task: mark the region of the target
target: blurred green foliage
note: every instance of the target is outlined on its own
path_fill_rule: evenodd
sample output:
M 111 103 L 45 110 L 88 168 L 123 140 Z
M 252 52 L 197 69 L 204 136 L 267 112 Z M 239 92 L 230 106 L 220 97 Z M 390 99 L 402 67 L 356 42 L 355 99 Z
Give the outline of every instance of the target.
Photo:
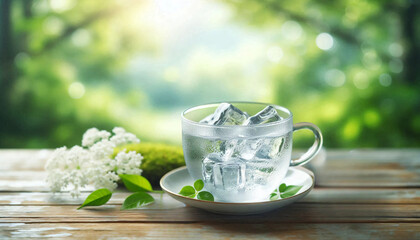
M 247 1 L 230 1 L 237 11 L 237 17 L 246 24 L 251 24 L 260 29 L 274 25 L 289 30 L 279 40 L 279 46 L 287 46 L 284 52 L 291 52 L 294 57 L 293 64 L 270 67 L 272 83 L 276 89 L 274 101 L 290 108 L 295 112 L 296 121 L 311 121 L 319 125 L 324 132 L 325 146 L 346 148 L 361 147 L 420 147 L 420 72 L 419 68 L 420 38 L 420 1 L 368 1 L 358 0 L 336 1 L 319 1 L 297 0 L 293 1 L 249 0 Z M 321 52 L 317 47 L 323 43 L 318 43 L 321 31 L 334 37 L 332 48 Z M 293 37 L 294 32 L 303 31 L 306 36 Z
M 141 1 L 9 0 L 0 0 L 0 147 L 20 147 L 37 148 L 79 144 L 83 132 L 90 127 L 109 130 L 118 124 L 135 133 L 144 141 L 160 141 L 181 144 L 179 113 L 187 107 L 214 101 L 242 100 L 271 102 L 287 107 L 294 112 L 295 122 L 308 121 L 317 124 L 323 130 L 326 147 L 420 147 L 420 18 L 418 1 L 395 0 L 391 1 L 367 0 L 326 1 L 322 0 L 296 0 L 290 1 L 256 0 L 207 2 L 203 0 L 191 1 Z M 296 139 L 295 146 L 307 146 L 311 139 L 305 135 Z

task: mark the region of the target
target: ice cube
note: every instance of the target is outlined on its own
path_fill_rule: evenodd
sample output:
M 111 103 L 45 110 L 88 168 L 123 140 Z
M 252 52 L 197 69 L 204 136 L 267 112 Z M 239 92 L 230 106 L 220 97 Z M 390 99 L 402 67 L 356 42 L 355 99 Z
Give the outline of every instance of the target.
M 215 163 L 213 167 L 214 181 L 214 185 L 216 188 L 230 191 L 233 190 L 239 190 L 245 186 L 245 171 L 246 167 L 245 162 L 238 158 L 234 158 L 229 161 L 225 162 L 221 162 Z
M 246 166 L 247 170 L 255 171 L 253 170 L 255 170 L 267 173 L 268 174 L 269 174 L 274 171 L 274 161 L 271 161 L 271 159 L 259 158 L 257 157 L 252 160 L 248 161 L 246 161 Z
M 236 142 L 236 146 L 234 150 L 231 150 L 231 152 L 239 152 L 240 157 L 246 159 L 252 159 L 255 157 L 266 158 L 270 158 L 275 157 L 284 142 L 283 138 L 262 138 L 258 139 L 249 139 L 241 141 Z M 277 121 L 282 119 L 278 114 L 275 108 L 271 106 L 267 106 L 261 111 L 246 120 L 243 125 L 255 125 L 267 123 Z
M 247 113 L 243 112 L 229 103 L 221 103 L 215 111 L 214 113 L 201 120 L 200 123 L 206 123 L 210 125 L 241 125 L 247 120 L 249 116 Z
M 233 154 L 234 152 L 233 156 L 239 157 L 247 160 L 252 159 L 256 157 L 269 159 L 267 158 L 273 158 L 278 155 L 278 153 L 282 150 L 284 143 L 285 139 L 282 137 L 276 137 L 274 138 L 268 138 L 250 139 L 244 140 L 237 142 L 235 147 L 231 146 L 228 148 Z
M 223 155 L 223 159 L 227 161 L 228 160 L 232 157 L 236 156 L 238 154 L 238 150 L 239 150 L 238 146 L 241 141 L 237 139 L 231 139 L 229 140 L 223 141 L 220 146 L 220 151 L 221 151 Z
M 259 158 L 265 158 L 267 159 L 274 158 L 282 151 L 285 141 L 286 140 L 282 137 L 278 137 L 274 138 L 266 138 L 261 140 L 263 140 L 260 146 L 255 153 L 255 156 Z
M 247 119 L 244 123 L 244 125 L 250 125 L 263 124 L 281 120 L 282 119 L 278 114 L 275 108 L 271 106 L 268 106 L 263 109 L 263 110 L 252 116 Z
M 216 163 L 218 163 L 222 162 L 222 158 L 220 153 L 210 153 L 202 162 L 202 174 L 204 182 L 211 184 L 214 184 L 214 179 L 213 168 Z
M 235 151 L 239 154 L 241 158 L 248 160 L 253 158 L 258 150 L 261 146 L 264 139 L 246 139 L 248 140 L 243 140 L 236 144 Z
M 251 188 L 255 185 L 264 185 L 268 184 L 269 178 L 271 174 L 275 169 L 274 162 L 269 159 L 263 159 L 255 157 L 251 160 L 246 161 L 246 186 L 247 188 Z

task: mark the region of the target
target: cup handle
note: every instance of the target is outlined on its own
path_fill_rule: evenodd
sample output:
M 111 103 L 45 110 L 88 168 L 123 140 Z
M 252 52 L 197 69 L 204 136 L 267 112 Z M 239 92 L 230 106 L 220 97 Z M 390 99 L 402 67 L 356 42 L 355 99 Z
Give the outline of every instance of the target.
M 315 136 L 315 140 L 314 144 L 310 147 L 308 151 L 297 159 L 292 159 L 291 162 L 290 166 L 299 166 L 305 164 L 311 160 L 320 150 L 322 146 L 323 142 L 323 139 L 322 134 L 319 128 L 315 125 L 311 123 L 306 122 L 302 122 L 293 125 L 293 131 L 295 131 L 303 129 L 307 129 L 311 130 L 314 134 Z

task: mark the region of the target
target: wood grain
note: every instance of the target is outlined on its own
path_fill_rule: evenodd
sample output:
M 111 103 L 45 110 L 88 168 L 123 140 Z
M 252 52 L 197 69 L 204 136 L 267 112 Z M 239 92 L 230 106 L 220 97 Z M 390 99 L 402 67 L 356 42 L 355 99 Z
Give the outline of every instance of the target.
M 119 211 L 120 205 L 109 205 L 98 207 L 87 208 L 83 210 L 76 210 L 76 206 L 16 206 L 12 205 L 4 206 L 0 206 L 0 222 L 35 222 L 39 223 L 46 222 L 155 222 L 199 222 L 203 221 L 212 222 L 230 222 L 253 223 L 260 222 L 285 223 L 289 222 L 300 223 L 310 222 L 315 223 L 375 222 L 420 222 L 420 210 L 419 205 L 405 204 L 351 204 L 297 203 L 266 214 L 246 216 L 231 216 L 208 213 L 202 210 L 190 207 L 184 207 L 169 209 L 140 209 L 128 211 Z
M 344 189 L 338 188 L 316 188 L 311 191 L 311 193 L 299 202 L 304 203 L 333 203 L 362 204 L 360 203 L 373 204 L 377 203 L 384 204 L 420 204 L 420 189 L 403 189 L 399 188 L 395 189 L 370 189 L 348 188 Z M 0 205 L 30 205 L 34 206 L 39 205 L 73 205 L 75 206 L 81 204 L 90 192 L 83 192 L 79 199 L 72 199 L 69 193 L 62 193 L 54 194 L 47 192 L 0 192 Z M 108 204 L 112 205 L 121 204 L 127 196 L 132 193 L 127 192 L 115 192 Z M 168 194 L 163 194 L 165 204 L 169 205 L 176 206 L 177 201 L 172 199 Z M 152 194 L 158 203 L 160 201 L 161 195 L 159 194 Z
M 379 170 L 375 171 L 371 170 L 337 170 L 333 171 L 315 170 L 316 187 L 343 188 L 420 188 L 420 173 L 416 173 L 408 170 Z M 10 191 L 21 192 L 30 191 L 45 192 L 49 191 L 49 188 L 45 181 L 46 173 L 39 171 L 8 171 L 6 172 L 0 171 L 0 191 Z
M 76 211 L 76 206 L 80 204 L 89 192 L 84 192 L 80 199 L 71 199 L 68 193 L 52 195 L 44 181 L 46 174 L 42 168 L 52 150 L 0 150 L 0 239 L 18 238 L 91 238 L 190 239 L 258 239 L 262 238 L 271 239 L 401 239 L 420 239 L 420 149 L 397 149 L 393 150 L 334 150 L 323 152 L 307 166 L 316 173 L 316 187 L 309 195 L 299 202 L 284 208 L 265 214 L 246 216 L 228 216 L 209 213 L 202 210 L 190 207 L 174 200 L 165 194 L 154 194 L 156 203 L 141 209 L 129 211 L 120 211 L 121 203 L 131 193 L 117 191 L 107 205 Z
M 348 187 L 371 188 L 407 187 L 416 188 L 420 187 L 420 151 L 417 149 L 399 149 L 397 150 L 352 150 L 348 151 L 342 150 L 333 150 L 326 152 L 322 152 L 306 166 L 313 171 L 316 177 L 316 186 L 323 187 Z
M 12 170 L 23 171 L 27 170 L 38 171 L 44 170 L 44 166 L 46 161 L 52 152 L 52 150 L 48 149 L 35 149 L 31 150 L 27 149 L 0 149 L 0 171 Z
M 150 239 L 262 239 L 335 239 L 420 239 L 420 234 L 418 231 L 420 224 L 416 223 L 401 223 L 397 224 L 393 223 L 365 224 L 292 224 L 288 223 L 276 224 L 243 224 L 227 223 L 179 224 L 129 223 L 84 223 L 34 224 L 12 223 L 10 224 L 0 224 L 0 236 L 2 239 L 14 237 L 21 238 L 58 238 L 69 237 L 79 239 L 83 238 L 94 239 L 114 238 L 123 239 L 127 238 Z
M 337 170 L 333 171 L 315 170 L 316 187 L 343 188 L 420 188 L 420 173 L 413 172 L 413 170 L 357 170 Z M 49 191 L 49 188 L 45 181 L 46 173 L 41 171 L 0 171 L 0 191 L 10 191 L 21 192 L 30 191 L 45 192 Z
M 411 170 L 363 170 L 365 169 L 358 170 L 352 169 L 354 170 L 315 170 L 314 173 L 316 177 L 316 186 L 321 187 L 347 187 L 370 188 L 394 188 L 398 187 L 407 188 L 407 187 L 414 188 L 420 188 L 420 174 Z

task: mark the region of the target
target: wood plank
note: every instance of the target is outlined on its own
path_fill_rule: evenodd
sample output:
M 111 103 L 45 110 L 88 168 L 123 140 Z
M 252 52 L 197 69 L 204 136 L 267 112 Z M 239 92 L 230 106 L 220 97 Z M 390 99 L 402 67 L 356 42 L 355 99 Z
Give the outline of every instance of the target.
M 333 151 L 323 152 L 312 160 L 308 165 L 313 166 L 313 168 L 320 170 L 322 169 L 327 170 L 402 170 L 407 169 L 416 170 L 420 170 L 420 152 L 415 151 L 413 154 L 405 154 L 402 151 L 400 155 L 390 153 L 386 150 L 381 151 L 375 151 L 376 157 L 370 156 L 373 154 L 368 152 L 364 154 L 359 154 L 342 152 L 338 153 Z
M 60 193 L 56 194 L 39 192 L 23 192 L 21 193 L 0 193 L 0 206 L 14 205 L 15 206 L 61 206 L 66 205 L 75 207 L 81 205 L 86 198 L 91 192 L 83 192 L 79 198 L 72 198 L 69 193 Z M 185 207 L 186 205 L 174 199 L 165 193 L 150 193 L 155 199 L 155 203 L 144 208 L 148 209 L 169 209 Z M 113 193 L 111 200 L 106 204 L 111 205 L 120 205 L 124 202 L 125 198 L 132 194 L 131 192 L 128 192 L 117 192 Z
M 382 163 L 389 162 L 394 162 L 397 160 L 406 164 L 414 164 L 420 162 L 420 149 L 416 148 L 407 149 L 401 148 L 396 149 L 351 149 L 347 150 L 343 149 L 327 149 L 327 155 L 329 159 L 334 159 L 337 161 L 345 160 L 343 161 L 354 160 L 360 160 L 364 162 L 378 162 Z
M 79 223 L 35 224 L 11 223 L 9 224 L 0 224 L 0 236 L 2 239 L 15 238 L 58 238 L 69 237 L 77 239 L 93 239 L 114 238 L 123 239 L 127 238 L 156 239 L 260 239 L 356 239 L 419 239 L 420 235 L 419 231 L 420 223 L 374 223 L 362 224 L 358 223 L 346 224 L 291 224 L 287 223 L 275 224 L 259 224 L 211 223 L 179 224 L 130 223 Z
M 315 171 L 316 187 L 324 187 L 369 188 L 377 187 L 378 188 L 420 188 L 420 173 L 414 173 L 407 170 L 385 170 L 383 171 L 375 170 L 345 171 L 347 170 L 325 171 Z M 0 171 L 0 191 L 24 192 L 27 191 L 49 191 L 49 188 L 44 180 L 46 177 L 46 173 L 42 171 Z
M 44 166 L 46 161 L 52 152 L 52 149 L 2 149 L 0 152 L 0 171 L 11 170 L 33 170 L 37 171 L 44 170 Z
M 335 150 L 321 151 L 319 155 L 309 163 L 306 167 L 313 171 L 316 177 L 316 186 L 323 187 L 365 187 L 369 188 L 374 187 L 420 187 L 420 149 L 374 150 L 369 149 L 367 150 L 352 150 L 348 151 L 342 150 Z
M 328 204 L 306 203 L 297 203 L 266 214 L 246 216 L 229 216 L 209 213 L 199 209 L 190 207 L 185 207 L 169 209 L 140 209 L 128 211 L 119 211 L 120 205 L 108 205 L 100 207 L 93 207 L 82 210 L 76 210 L 76 206 L 16 206 L 12 205 L 4 206 L 0 206 L 0 222 L 30 222 L 34 223 L 53 222 L 200 222 L 204 221 L 209 222 L 225 222 L 258 223 L 264 222 L 277 223 L 335 223 L 358 222 L 420 222 L 420 206 L 417 204 Z
M 362 170 L 357 172 L 353 171 L 340 171 L 315 171 L 316 187 L 347 188 L 408 188 L 420 188 L 420 174 L 411 173 L 407 171 L 395 171 L 391 170 L 381 171 L 374 171 Z M 49 187 L 45 182 L 46 173 L 39 171 L 15 171 L 1 172 L 0 170 L 0 191 L 18 192 L 33 191 L 49 191 Z
M 408 169 L 404 170 L 356 170 L 358 171 L 350 170 L 326 170 L 323 169 L 319 170 L 313 170 L 317 187 L 351 187 L 364 188 L 383 187 L 381 188 L 400 187 L 404 188 L 408 187 L 415 188 L 420 188 L 420 173 L 418 173 Z
M 47 175 L 46 171 L 19 171 L 10 170 L 6 171 L 0 171 L 0 191 L 12 191 L 16 192 L 29 191 L 48 191 L 50 190 L 45 180 Z
M 420 204 L 420 188 L 410 189 L 405 189 L 401 188 L 393 189 L 378 189 L 374 188 L 370 189 L 366 188 L 349 188 L 345 189 L 339 188 L 315 188 L 308 196 L 304 198 L 301 202 L 310 203 L 345 203 L 350 204 L 354 203 L 385 204 Z
M 355 204 L 366 203 L 373 204 L 377 203 L 382 204 L 420 204 L 420 189 L 403 189 L 399 188 L 395 189 L 366 189 L 350 188 L 346 189 L 334 188 L 315 188 L 310 194 L 300 201 L 303 203 L 340 203 Z M 46 192 L 4 192 L 0 194 L 0 205 L 26 205 L 30 206 L 43 205 L 73 205 L 75 206 L 81 204 L 90 192 L 83 192 L 79 199 L 73 199 L 69 193 L 62 193 L 54 194 Z M 117 204 L 121 204 L 127 196 L 132 193 L 126 192 L 115 192 L 108 204 L 114 205 Z M 162 197 L 163 204 L 170 206 L 175 206 L 178 202 L 165 193 Z M 158 203 L 161 198 L 161 194 L 152 194 Z M 183 204 L 179 204 L 179 206 L 183 206 Z

